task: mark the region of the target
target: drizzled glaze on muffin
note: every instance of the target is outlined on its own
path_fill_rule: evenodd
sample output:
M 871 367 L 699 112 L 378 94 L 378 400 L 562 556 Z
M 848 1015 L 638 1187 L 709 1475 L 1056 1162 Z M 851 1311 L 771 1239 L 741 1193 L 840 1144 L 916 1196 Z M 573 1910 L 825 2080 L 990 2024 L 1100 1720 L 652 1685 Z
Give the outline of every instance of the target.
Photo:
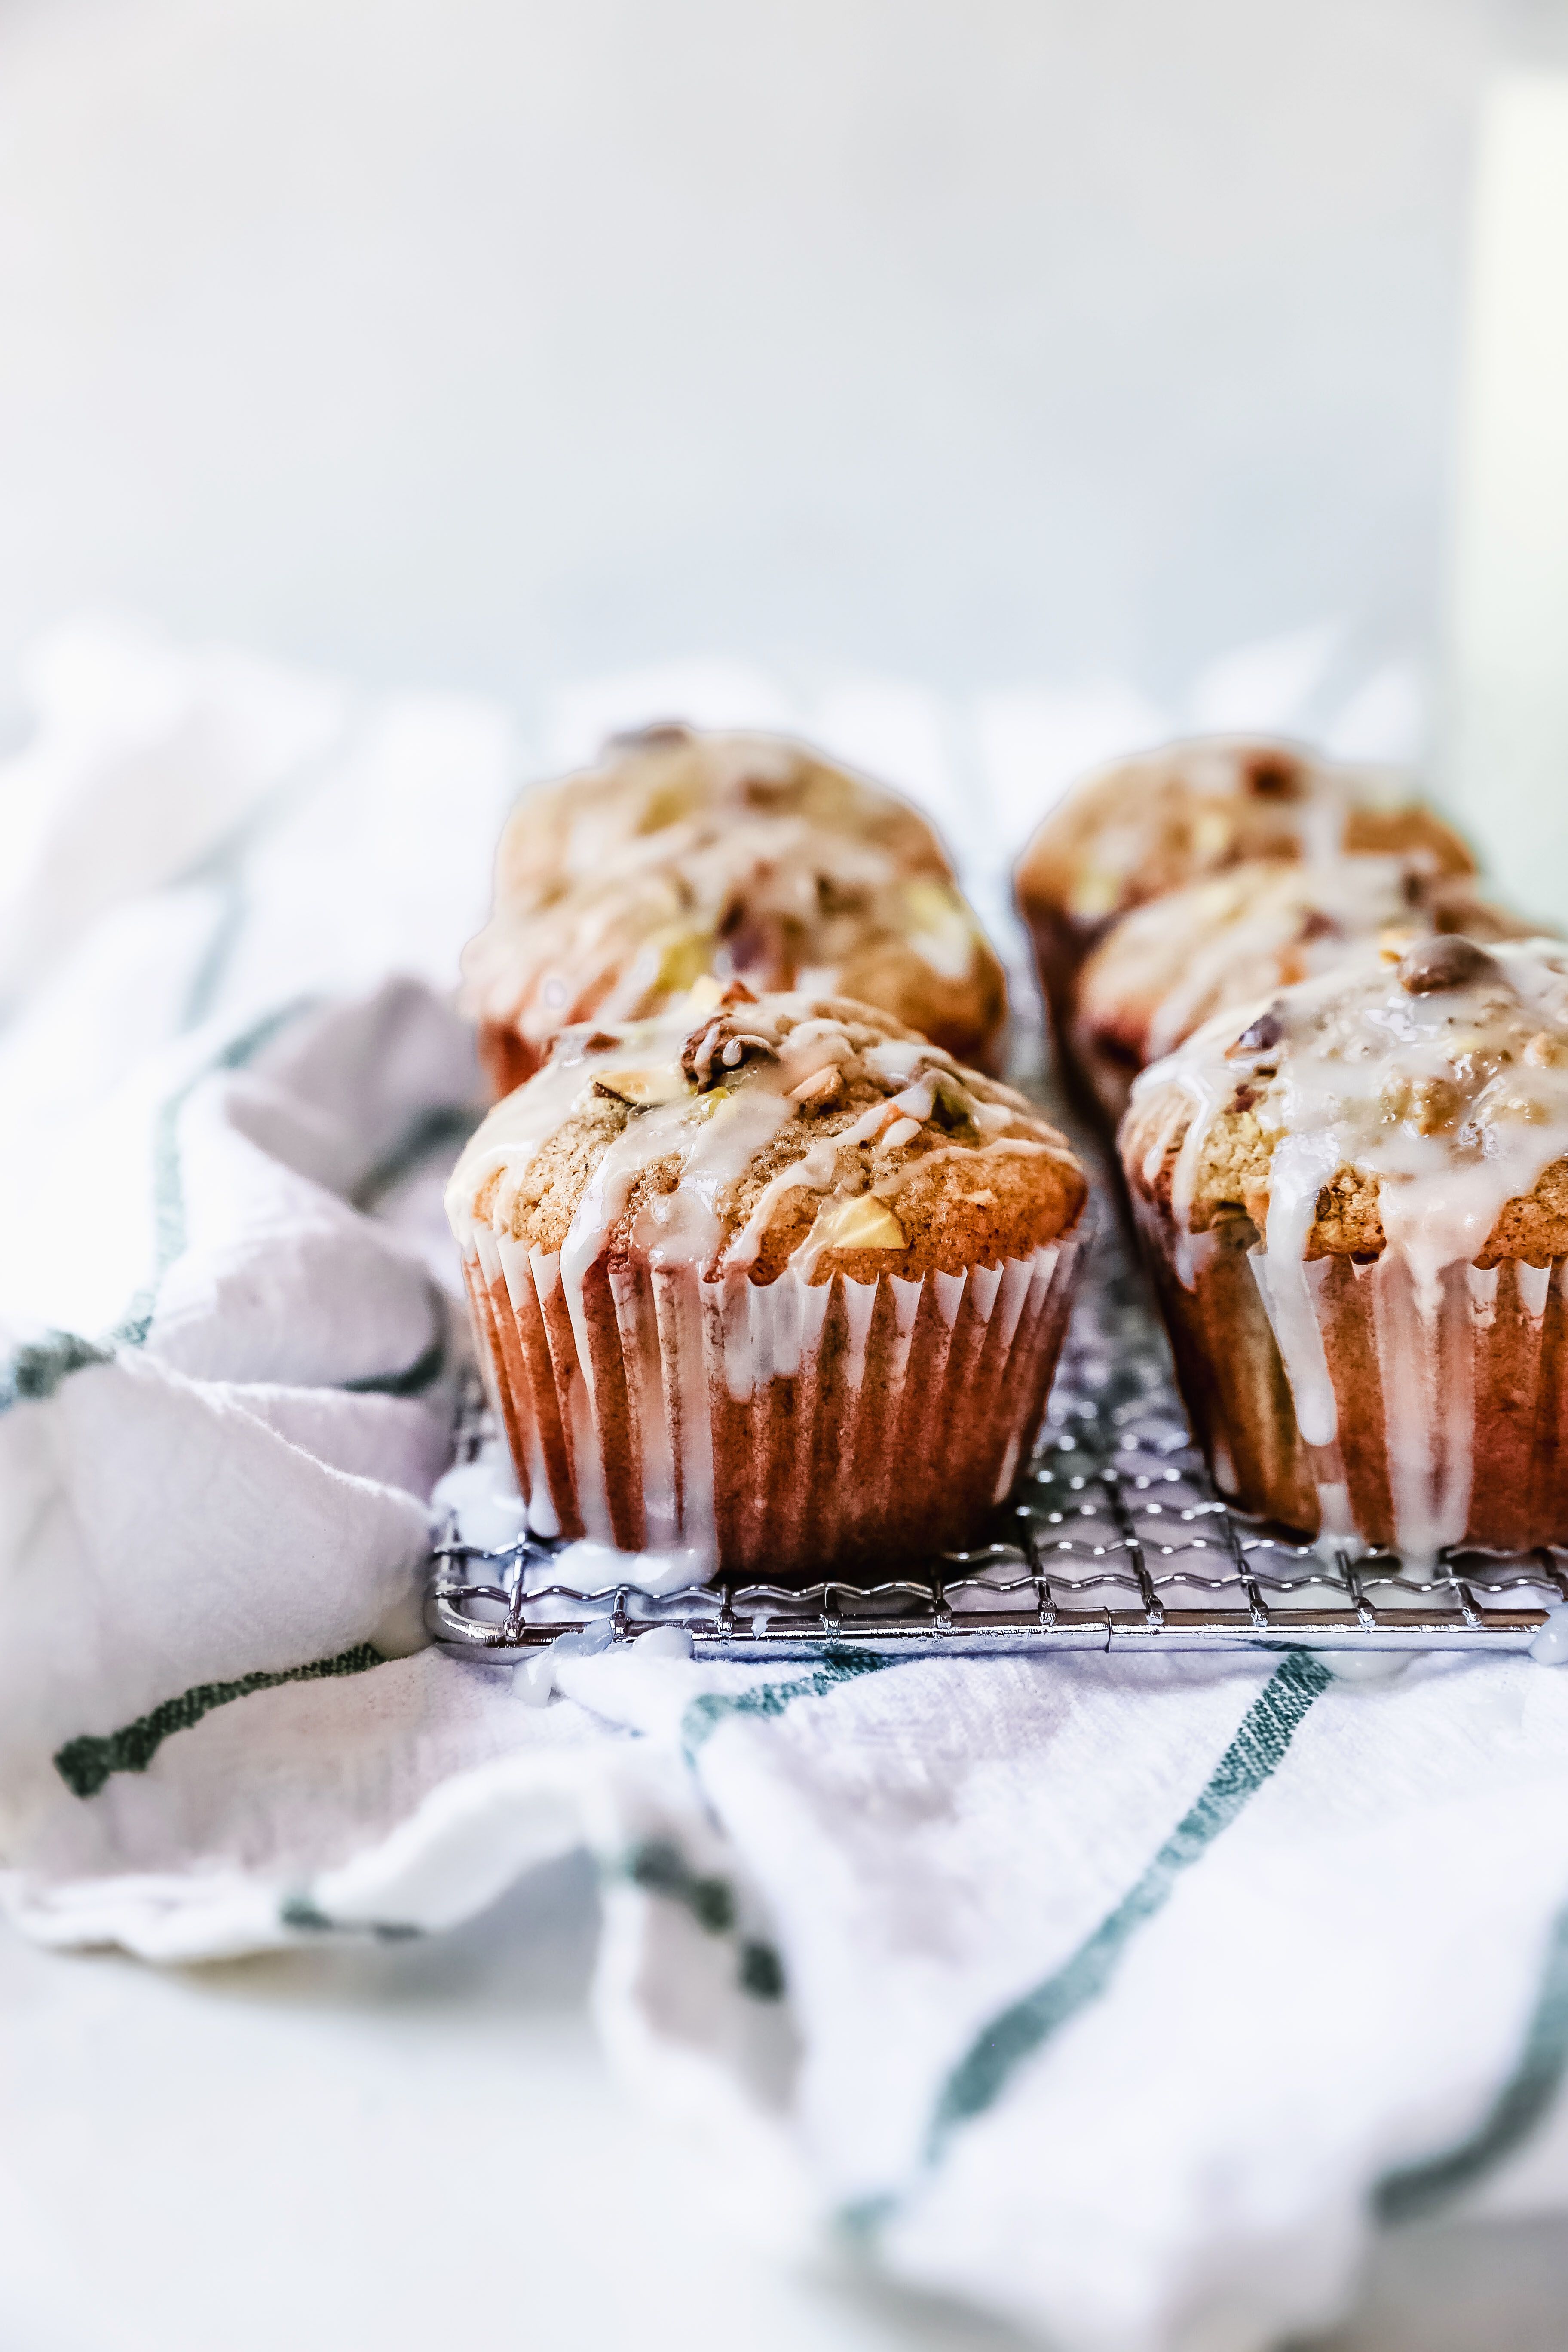
M 1316 861 L 1251 860 L 1134 908 L 1120 919 L 1087 961 L 1077 988 L 1074 1044 L 1108 1107 L 1121 1110 L 1131 1072 L 1164 1055 L 1223 1008 L 1328 971 L 1353 950 L 1385 937 L 1408 942 L 1435 932 L 1462 932 L 1486 941 L 1530 936 L 1532 927 L 1480 899 L 1469 877 L 1433 876 L 1423 860 L 1365 854 Z
M 635 866 L 639 854 L 686 857 L 753 820 L 789 820 L 877 849 L 900 872 L 952 878 L 952 865 L 933 827 L 909 801 L 792 739 L 773 733 L 704 731 L 679 722 L 666 722 L 611 738 L 595 765 L 524 792 L 509 819 L 497 851 L 495 904 L 537 912 L 582 884 L 593 884 Z
M 755 990 L 842 993 L 879 1005 L 971 1060 L 989 1060 L 1007 1009 L 1003 970 L 955 885 L 937 873 L 905 870 L 892 847 L 790 815 L 738 812 L 718 824 L 710 813 L 605 845 L 598 872 L 535 908 L 505 901 L 464 956 L 468 1005 L 479 1020 L 481 1055 L 503 1092 L 532 1072 L 557 1031 L 590 1018 L 608 1024 L 655 1016 L 704 974 L 742 979 Z
M 543 1070 L 490 1113 L 466 1151 L 448 1190 L 448 1209 L 461 1239 L 476 1219 L 529 1248 L 560 1255 L 561 1276 L 570 1288 L 603 1254 L 634 1253 L 654 1267 L 693 1266 L 708 1277 L 740 1267 L 763 1284 L 789 1272 L 814 1285 L 838 1269 L 861 1279 L 951 1270 L 1026 1255 L 1073 1223 L 1088 1192 L 1067 1141 L 1012 1090 L 957 1065 L 950 1055 L 859 1003 L 787 993 L 754 998 L 742 985 L 707 983 L 657 1022 L 565 1032 Z
M 1145 1173 L 1152 1179 L 1182 1132 L 1170 1180 L 1172 1204 L 1186 1231 L 1204 1232 L 1223 1202 L 1245 1206 L 1276 1247 L 1298 1255 L 1376 1252 L 1389 1243 L 1433 1271 L 1461 1258 L 1485 1265 L 1508 1254 L 1544 1261 L 1568 1248 L 1568 1224 L 1559 1222 L 1555 1184 L 1533 1199 L 1546 1171 L 1568 1151 L 1568 948 L 1548 940 L 1481 944 L 1453 935 L 1415 941 L 1394 962 L 1380 952 L 1301 985 L 1242 1015 L 1221 1014 L 1135 1083 L 1135 1104 L 1165 1100 L 1166 1115 L 1144 1146 Z
M 1468 1402 L 1432 1367 L 1464 1360 L 1470 1317 L 1491 1314 L 1500 1262 L 1513 1260 L 1518 1295 L 1538 1322 L 1552 1262 L 1568 1253 L 1568 948 L 1546 940 L 1485 944 L 1449 935 L 1369 954 L 1243 1011 L 1222 1013 L 1136 1082 L 1122 1144 L 1134 1192 L 1171 1220 L 1174 1272 L 1191 1291 L 1237 1216 L 1258 1235 L 1252 1261 L 1287 1373 L 1301 1436 L 1311 1449 L 1331 1449 L 1342 1433 L 1323 1337 L 1323 1261 L 1342 1260 L 1372 1279 L 1389 1469 L 1401 1545 L 1425 1558 L 1464 1532 L 1473 1478 Z M 1323 1526 L 1333 1532 L 1337 1502 L 1318 1471 Z
M 1245 738 L 1212 737 L 1176 743 L 1106 768 L 1078 784 L 1039 826 L 1018 866 L 1018 894 L 1026 914 L 1052 911 L 1091 934 L 1106 919 L 1154 896 L 1252 857 L 1325 860 L 1346 851 L 1419 854 L 1441 873 L 1471 871 L 1474 863 L 1458 837 L 1389 772 L 1354 768 L 1315 758 L 1295 745 Z

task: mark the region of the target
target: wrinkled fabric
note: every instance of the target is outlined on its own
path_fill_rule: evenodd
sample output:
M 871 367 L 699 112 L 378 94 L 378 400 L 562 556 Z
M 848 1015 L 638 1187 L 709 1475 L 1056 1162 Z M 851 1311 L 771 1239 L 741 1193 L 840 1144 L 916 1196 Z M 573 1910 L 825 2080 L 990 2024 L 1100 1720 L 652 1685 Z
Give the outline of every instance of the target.
M 243 657 L 88 629 L 56 641 L 36 666 L 39 730 L 0 773 L 6 941 L 0 979 L 0 1900 L 28 1935 L 181 1962 L 339 1936 L 435 1934 L 472 1915 L 548 1857 L 586 1844 L 599 1860 L 605 1916 L 595 2003 L 606 2044 L 629 2081 L 713 2145 L 723 2221 L 792 2251 L 824 2249 L 1005 2315 L 1070 2352 L 1246 2352 L 1335 2316 L 1372 2230 L 1461 2203 L 1516 2212 L 1568 2203 L 1568 2137 L 1557 2102 L 1568 2039 L 1568 1678 L 1523 1660 L 1426 1660 L 1385 1681 L 1337 1682 L 1319 1660 L 1087 1657 L 744 1668 L 580 1643 L 530 1675 L 456 1660 L 426 1645 L 419 1600 L 467 1344 L 439 1187 L 479 1104 L 470 1037 L 450 995 L 458 949 L 482 913 L 492 844 L 523 757 L 494 710 L 434 697 L 370 701 Z M 516 1526 L 502 1472 L 479 1466 L 466 1489 L 475 1528 Z M 1001 835 L 963 844 L 982 898 L 1002 869 Z

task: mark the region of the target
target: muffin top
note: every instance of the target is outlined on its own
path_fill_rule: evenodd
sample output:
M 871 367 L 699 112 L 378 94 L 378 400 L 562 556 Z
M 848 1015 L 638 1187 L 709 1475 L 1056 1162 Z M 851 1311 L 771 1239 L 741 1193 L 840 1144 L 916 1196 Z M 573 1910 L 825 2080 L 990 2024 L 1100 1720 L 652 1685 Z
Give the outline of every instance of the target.
M 673 721 L 610 739 L 597 765 L 524 792 L 508 820 L 496 855 L 496 907 L 536 911 L 575 887 L 637 871 L 648 856 L 664 864 L 693 856 L 722 838 L 739 821 L 790 819 L 880 850 L 897 871 L 951 878 L 952 866 L 939 837 L 926 819 L 904 799 L 787 737 L 765 733 L 703 732 Z
M 1224 1006 L 1258 997 L 1331 968 L 1353 944 L 1380 940 L 1401 949 L 1431 933 L 1460 932 L 1481 941 L 1529 937 L 1540 928 L 1486 902 L 1467 876 L 1434 874 L 1425 861 L 1364 853 L 1319 861 L 1249 860 L 1133 908 L 1112 926 L 1084 964 L 1077 989 L 1077 1030 L 1086 1050 L 1097 1045 L 1136 1067 L 1168 1053 Z
M 1421 860 L 1435 873 L 1473 871 L 1473 859 L 1461 839 L 1394 774 L 1324 761 L 1292 745 L 1248 738 L 1212 737 L 1183 741 L 1107 768 L 1079 782 L 1040 824 L 1023 855 L 1016 875 L 1018 898 L 1026 914 L 1057 913 L 1087 931 L 1136 904 L 1247 859 L 1329 857 L 1342 851 L 1398 853 Z
M 766 1284 L 789 1268 L 814 1284 L 839 1271 L 857 1280 L 953 1272 L 1026 1256 L 1074 1223 L 1088 1194 L 1085 1177 L 1064 1138 L 1012 1090 L 978 1074 L 888 1016 L 850 1000 L 780 992 L 755 997 L 742 983 L 706 981 L 656 1021 L 567 1030 L 556 1038 L 548 1065 L 491 1112 L 468 1146 L 447 1191 L 448 1215 L 466 1251 L 476 1225 L 560 1260 L 569 1287 L 600 1256 L 661 1268 L 694 1266 L 710 1278 L 734 1267 Z
M 1275 1264 L 1333 1255 L 1369 1261 L 1392 1246 L 1425 1284 L 1458 1261 L 1488 1267 L 1509 1256 L 1542 1265 L 1568 1250 L 1568 947 L 1542 939 L 1485 946 L 1458 934 L 1357 951 L 1332 971 L 1217 1016 L 1136 1081 L 1122 1136 L 1122 1159 L 1135 1192 L 1168 1209 L 1180 1235 L 1204 1234 L 1228 1213 L 1245 1212 Z
M 670 826 L 624 844 L 613 875 L 573 885 L 540 911 L 521 911 L 507 901 L 465 954 L 466 1003 L 485 1028 L 506 1033 L 490 1053 L 500 1079 L 531 1071 L 557 1030 L 592 1018 L 607 1024 L 656 1015 L 705 973 L 744 979 L 752 989 L 848 994 L 878 1005 L 968 1060 L 989 1060 L 1007 1010 L 1004 971 L 955 884 L 938 874 L 903 868 L 889 847 L 795 816 L 739 813 L 720 827 Z

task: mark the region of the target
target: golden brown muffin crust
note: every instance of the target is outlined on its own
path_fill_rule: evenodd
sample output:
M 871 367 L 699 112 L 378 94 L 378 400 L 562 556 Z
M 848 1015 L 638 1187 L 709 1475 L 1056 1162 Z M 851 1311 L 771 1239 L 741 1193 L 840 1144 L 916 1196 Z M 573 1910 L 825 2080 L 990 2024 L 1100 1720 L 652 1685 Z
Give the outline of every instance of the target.
M 951 877 L 952 866 L 934 827 L 905 799 L 790 738 L 769 733 L 706 732 L 679 722 L 666 722 L 611 738 L 595 765 L 524 792 L 509 818 L 497 852 L 495 903 L 537 909 L 579 883 L 595 879 L 624 846 L 679 827 L 700 834 L 744 817 L 794 817 L 884 850 L 900 871 Z
M 1367 1157 L 1344 1158 L 1319 1187 L 1303 1255 L 1372 1259 L 1386 1248 L 1382 1168 L 1407 1168 L 1443 1201 L 1443 1170 L 1456 1199 L 1480 1171 L 1514 1165 L 1532 1172 L 1502 1202 L 1468 1261 L 1485 1270 L 1509 1258 L 1541 1266 L 1568 1254 L 1568 1153 L 1552 1148 L 1568 1115 L 1568 951 L 1547 940 L 1499 943 L 1494 951 L 1447 934 L 1410 947 L 1396 963 L 1364 957 L 1340 974 L 1280 991 L 1270 1005 L 1217 1017 L 1138 1085 L 1120 1138 L 1121 1162 L 1133 1192 L 1195 1234 L 1243 1215 L 1262 1234 L 1272 1205 L 1274 1156 L 1290 1134 L 1312 1131 L 1311 1087 L 1342 1085 L 1351 1115 L 1342 1131 L 1359 1136 Z M 1188 1165 L 1183 1154 L 1197 1118 L 1203 1134 Z M 1323 1134 L 1339 1131 L 1321 1110 L 1315 1120 Z
M 1434 812 L 1399 792 L 1387 777 L 1321 761 L 1298 745 L 1258 739 L 1215 737 L 1183 741 L 1103 770 L 1075 787 L 1038 827 L 1019 862 L 1016 879 L 1019 903 L 1030 919 L 1061 916 L 1090 936 L 1110 916 L 1248 858 L 1300 858 L 1321 831 L 1321 847 L 1420 856 L 1440 872 L 1469 873 L 1475 863 L 1465 843 Z
M 1004 968 L 954 883 L 930 874 L 902 872 L 887 850 L 790 816 L 738 816 L 709 839 L 682 825 L 664 830 L 612 863 L 608 876 L 575 885 L 536 911 L 504 903 L 465 953 L 465 1004 L 479 1022 L 481 1056 L 499 1092 L 530 1076 L 556 1032 L 594 1017 L 613 1022 L 654 1016 L 706 972 L 763 991 L 828 988 L 881 1008 L 967 1062 L 994 1065 L 1007 1012 Z
M 1535 936 L 1540 928 L 1484 899 L 1470 877 L 1434 875 L 1420 862 L 1359 853 L 1323 863 L 1255 858 L 1137 906 L 1113 923 L 1085 962 L 1078 983 L 1073 1034 L 1075 1050 L 1105 1097 L 1124 1108 L 1126 1078 L 1150 1060 L 1170 1051 L 1228 1003 L 1245 1002 L 1323 971 L 1351 950 L 1380 938 L 1407 942 L 1426 933 L 1460 933 L 1484 942 Z
M 560 1041 L 552 1065 L 496 1110 L 470 1144 L 449 1192 L 456 1223 L 499 1200 L 492 1164 L 500 1155 L 511 1187 L 506 1223 L 514 1241 L 548 1253 L 563 1249 L 612 1150 L 625 1144 L 626 1180 L 608 1214 L 601 1245 L 611 1265 L 631 1262 L 657 1244 L 668 1211 L 703 1138 L 717 1172 L 708 1199 L 715 1222 L 703 1263 L 716 1272 L 749 1247 L 752 1280 L 773 1282 L 791 1261 L 814 1283 L 840 1271 L 859 1281 L 964 1270 L 1027 1255 L 1074 1224 L 1087 1199 L 1088 1182 L 1066 1139 L 1014 1091 L 954 1061 L 906 1027 L 850 1000 L 750 994 L 735 987 L 721 1000 L 682 1008 L 659 1022 Z M 868 1247 L 851 1224 L 842 1244 L 826 1239 L 856 1202 L 855 1215 L 878 1230 Z M 727 1159 L 721 1123 L 728 1120 L 743 1143 Z M 767 1192 L 772 1211 L 753 1226 Z M 625 1097 L 649 1096 L 644 1109 Z

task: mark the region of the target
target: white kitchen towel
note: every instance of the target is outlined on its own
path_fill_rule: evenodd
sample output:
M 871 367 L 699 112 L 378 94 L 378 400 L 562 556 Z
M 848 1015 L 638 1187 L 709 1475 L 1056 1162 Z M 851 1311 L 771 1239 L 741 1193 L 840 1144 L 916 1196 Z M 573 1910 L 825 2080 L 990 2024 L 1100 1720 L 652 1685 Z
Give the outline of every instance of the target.
M 339 1934 L 428 1934 L 472 1914 L 544 1856 L 588 1843 L 605 1888 L 598 2005 L 607 2042 L 647 2094 L 710 2137 L 745 2225 L 966 2298 L 1084 2352 L 1247 2352 L 1341 2307 L 1369 2230 L 1468 2196 L 1510 2209 L 1568 2203 L 1568 2138 L 1555 2101 L 1568 2040 L 1568 1678 L 1528 1663 L 1428 1662 L 1385 1684 L 1336 1683 L 1318 1661 L 1058 1660 L 744 1670 L 582 1646 L 518 1680 L 422 1648 L 417 1593 L 465 1339 L 438 1204 L 441 1175 L 477 1106 L 471 1044 L 447 994 L 458 947 L 482 908 L 489 846 L 524 754 L 495 712 L 432 697 L 374 703 L 244 660 L 100 629 L 72 632 L 39 661 L 39 731 L 0 775 L 5 904 L 19 911 L 0 1050 L 0 1836 L 8 1913 L 35 1937 L 184 1960 Z M 1078 742 L 1060 698 L 1013 697 L 1005 778 L 970 806 L 1019 805 L 1029 717 Z M 970 746 L 928 793 L 955 810 L 995 717 L 977 709 L 922 738 Z M 1003 838 L 974 829 L 963 845 L 975 885 L 996 892 Z M 909 740 L 909 698 L 841 693 L 868 761 L 868 714 L 886 705 Z M 608 686 L 562 698 L 559 735 L 616 697 Z
M 1530 1662 L 1426 1661 L 1382 1684 L 1344 1683 L 1304 1653 L 1277 1663 L 1100 1657 L 866 1668 L 858 1659 L 716 1689 L 710 1670 L 599 1657 L 561 1670 L 574 1696 L 685 1756 L 699 1799 L 623 1786 L 619 1836 L 599 1829 L 607 1875 L 602 2012 L 609 2043 L 649 2090 L 758 2158 L 731 2181 L 733 2202 L 833 2232 L 847 2256 L 996 2311 L 1061 2347 L 1235 2352 L 1334 2320 L 1373 2229 L 1484 2200 L 1499 2212 L 1559 2208 L 1568 2200 L 1568 2130 L 1556 2102 L 1568 2044 L 1568 1676 Z

